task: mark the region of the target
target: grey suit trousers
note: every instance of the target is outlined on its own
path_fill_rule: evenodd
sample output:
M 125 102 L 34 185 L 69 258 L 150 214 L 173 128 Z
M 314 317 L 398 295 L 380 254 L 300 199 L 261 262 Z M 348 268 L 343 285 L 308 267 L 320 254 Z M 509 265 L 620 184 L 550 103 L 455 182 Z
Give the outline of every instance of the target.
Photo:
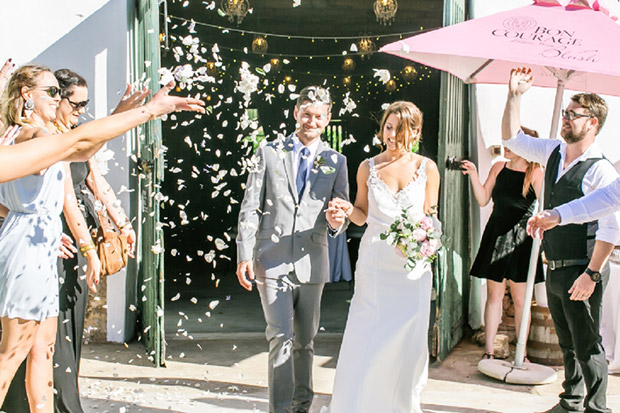
M 312 386 L 312 366 L 314 350 L 314 339 L 319 327 L 321 298 L 324 284 L 299 283 L 294 273 L 294 271 L 281 278 L 264 278 L 256 281 L 267 325 L 266 337 L 269 343 L 268 379 L 269 395 L 269 412 L 274 413 L 304 412 L 309 411 L 314 394 Z

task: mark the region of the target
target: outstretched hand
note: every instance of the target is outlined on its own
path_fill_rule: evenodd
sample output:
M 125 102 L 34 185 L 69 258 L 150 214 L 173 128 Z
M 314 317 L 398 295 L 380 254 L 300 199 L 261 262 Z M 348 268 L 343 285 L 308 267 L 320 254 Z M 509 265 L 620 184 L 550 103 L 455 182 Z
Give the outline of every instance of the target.
M 463 175 L 477 176 L 477 169 L 475 164 L 468 160 L 463 160 L 460 165 L 461 169 Z
M 15 63 L 13 63 L 11 58 L 9 58 L 0 69 L 0 91 L 4 90 L 7 83 L 15 67 Z
M 554 209 L 550 210 L 545 210 L 533 216 L 528 220 L 527 227 L 527 231 L 530 236 L 534 238 L 538 235 L 542 240 L 544 231 L 551 229 L 560 224 L 561 218 L 560 214 Z
M 531 68 L 522 67 L 520 68 L 516 68 L 511 70 L 509 83 L 509 92 L 515 94 L 521 95 L 524 93 L 532 86 L 534 78 Z
M 168 94 L 175 86 L 175 82 L 172 81 L 160 89 L 146 105 L 146 106 L 154 117 L 157 117 L 174 112 L 181 111 L 191 111 L 205 113 L 205 102 L 199 99 L 189 97 L 171 96 Z
M 142 105 L 147 96 L 149 95 L 150 91 L 146 86 L 145 88 L 136 92 L 132 93 L 132 87 L 129 83 L 123 96 L 118 104 L 112 113 L 115 114 L 123 112 L 137 107 Z
M 19 135 L 21 130 L 21 126 L 17 125 L 13 125 L 13 126 L 8 127 L 0 137 L 0 145 L 10 145 Z

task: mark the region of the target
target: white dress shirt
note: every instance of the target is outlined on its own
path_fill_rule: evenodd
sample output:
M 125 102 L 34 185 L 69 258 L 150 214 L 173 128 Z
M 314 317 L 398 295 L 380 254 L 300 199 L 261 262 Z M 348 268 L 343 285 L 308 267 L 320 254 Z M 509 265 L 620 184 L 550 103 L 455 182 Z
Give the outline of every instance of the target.
M 294 176 L 297 176 L 297 172 L 299 167 L 299 161 L 301 149 L 305 146 L 299 139 L 295 133 L 292 139 L 293 144 L 294 160 L 293 168 L 294 166 Z M 305 160 L 309 167 L 307 170 L 307 174 L 310 172 L 312 164 L 317 154 L 318 148 L 320 141 L 320 137 L 306 147 L 310 150 L 310 156 Z M 308 174 L 305 178 L 307 182 Z
M 591 158 L 599 158 L 603 156 L 601 149 L 595 141 L 583 154 L 564 168 L 564 160 L 566 156 L 566 148 L 567 144 L 563 141 L 547 139 L 538 139 L 527 135 L 520 130 L 517 136 L 503 142 L 505 146 L 518 155 L 528 160 L 544 165 L 553 151 L 560 145 L 560 159 L 556 182 L 574 166 L 579 162 Z M 585 195 L 610 184 L 618 178 L 618 174 L 611 163 L 606 161 L 602 161 L 594 164 L 586 173 L 582 181 L 582 190 Z M 599 219 L 596 240 L 608 242 L 616 245 L 620 244 L 620 213 L 613 213 Z M 562 224 L 565 218 L 562 216 Z M 589 219 L 584 222 L 593 220 Z

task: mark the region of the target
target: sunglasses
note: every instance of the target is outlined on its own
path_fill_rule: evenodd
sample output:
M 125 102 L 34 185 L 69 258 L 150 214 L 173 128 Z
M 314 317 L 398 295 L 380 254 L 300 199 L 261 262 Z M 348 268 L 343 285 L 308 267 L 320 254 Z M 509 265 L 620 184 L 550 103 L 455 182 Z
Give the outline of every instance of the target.
M 59 88 L 55 86 L 50 86 L 46 87 L 40 87 L 36 89 L 44 90 L 47 94 L 49 97 L 53 98 L 57 96 L 60 96 L 60 92 L 61 92 L 60 88 Z
M 75 110 L 79 110 L 80 108 L 84 108 L 88 105 L 89 101 L 89 99 L 79 102 L 74 102 L 69 99 L 70 98 L 65 98 L 70 104 L 73 108 Z
M 578 118 L 582 118 L 585 117 L 589 118 L 593 118 L 595 116 L 588 114 L 583 114 L 577 113 L 571 110 L 567 110 L 569 111 L 562 109 L 561 114 L 562 119 L 567 119 L 570 121 L 572 121 Z

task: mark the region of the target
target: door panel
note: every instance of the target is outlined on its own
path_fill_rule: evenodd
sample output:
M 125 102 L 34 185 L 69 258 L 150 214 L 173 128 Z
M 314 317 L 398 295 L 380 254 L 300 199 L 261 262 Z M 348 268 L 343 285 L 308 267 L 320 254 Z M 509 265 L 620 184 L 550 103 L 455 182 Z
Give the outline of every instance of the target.
M 441 189 L 439 211 L 445 236 L 445 246 L 440 254 L 437 267 L 435 285 L 437 294 L 435 320 L 433 328 L 433 342 L 432 355 L 440 360 L 445 358 L 449 352 L 463 336 L 465 326 L 469 262 L 468 243 L 469 238 L 468 217 L 468 182 L 458 168 L 458 158 L 467 157 L 468 139 L 468 131 L 467 86 L 455 76 L 442 72 L 441 77 L 438 153 L 438 164 L 441 176 Z M 465 0 L 444 0 L 444 26 L 460 22 L 465 19 Z M 447 160 L 457 161 L 451 165 Z
M 159 221 L 159 203 L 156 199 L 163 176 L 163 160 L 161 126 L 161 120 L 155 120 L 143 125 L 139 130 L 136 143 L 137 168 L 138 172 L 137 187 L 138 216 L 140 224 L 137 294 L 141 325 L 141 338 L 149 355 L 156 366 L 164 366 L 165 360 L 164 311 L 163 234 Z M 151 79 L 149 86 L 154 94 L 158 88 L 160 60 L 159 25 L 159 2 L 155 0 L 137 0 L 136 28 L 135 32 L 136 42 L 135 64 L 134 68 L 137 78 Z

